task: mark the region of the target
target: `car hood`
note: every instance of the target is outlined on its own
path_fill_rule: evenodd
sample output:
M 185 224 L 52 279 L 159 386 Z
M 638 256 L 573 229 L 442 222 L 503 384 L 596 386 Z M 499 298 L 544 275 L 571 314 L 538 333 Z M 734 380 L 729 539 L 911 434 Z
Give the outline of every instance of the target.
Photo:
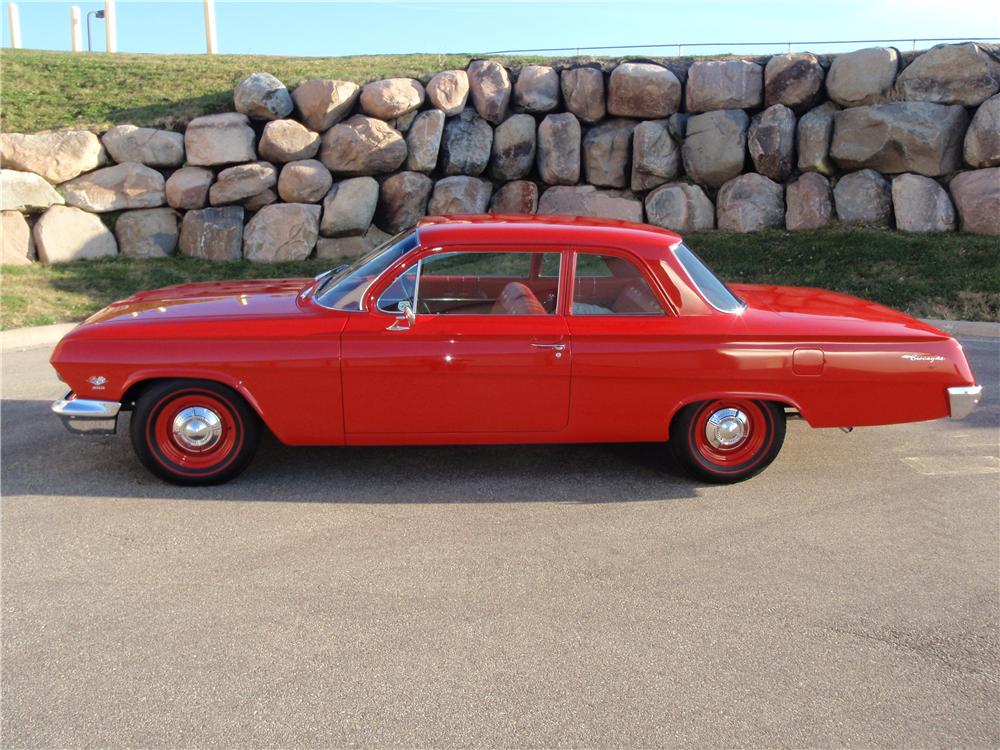
M 883 305 L 852 296 L 817 288 L 746 284 L 731 284 L 729 288 L 744 301 L 751 310 L 776 315 L 790 323 L 799 323 L 804 328 L 818 332 L 845 333 L 852 331 L 874 335 L 896 336 L 894 335 L 948 337 L 945 333 L 913 317 Z
M 297 312 L 299 294 L 312 280 L 304 278 L 191 283 L 178 285 L 137 293 L 123 300 L 111 304 L 86 320 L 85 325 L 140 320 L 144 322 L 195 318 L 200 319 L 267 317 Z

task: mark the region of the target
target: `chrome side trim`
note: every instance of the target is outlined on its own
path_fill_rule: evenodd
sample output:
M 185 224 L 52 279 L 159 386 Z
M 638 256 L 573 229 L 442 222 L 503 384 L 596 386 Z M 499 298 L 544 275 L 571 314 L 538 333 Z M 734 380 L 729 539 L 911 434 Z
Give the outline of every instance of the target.
M 120 402 L 79 399 L 70 391 L 62 398 L 52 403 L 51 410 L 59 417 L 69 432 L 80 435 L 106 435 L 115 434 L 117 425 L 117 419 L 121 406 Z
M 949 404 L 950 415 L 952 420 L 959 420 L 964 418 L 972 412 L 981 399 L 982 389 L 982 385 L 974 385 L 976 386 L 950 387 L 947 389 Z

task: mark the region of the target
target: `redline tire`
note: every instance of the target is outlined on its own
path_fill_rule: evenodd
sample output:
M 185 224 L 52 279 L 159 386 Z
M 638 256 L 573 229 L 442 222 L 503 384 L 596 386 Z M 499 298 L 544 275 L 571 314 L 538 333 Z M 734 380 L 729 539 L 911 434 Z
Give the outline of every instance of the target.
M 171 483 L 190 486 L 219 484 L 235 477 L 247 467 L 255 454 L 260 435 L 260 420 L 240 395 L 228 387 L 210 381 L 190 380 L 174 380 L 155 384 L 141 394 L 135 405 L 130 426 L 131 441 L 135 452 L 141 463 L 153 474 Z
M 669 446 L 673 455 L 688 473 L 705 481 L 724 484 L 742 481 L 759 473 L 773 461 L 780 451 L 785 436 L 786 426 L 783 406 L 771 402 L 737 398 L 722 398 L 690 404 L 680 410 L 671 423 Z

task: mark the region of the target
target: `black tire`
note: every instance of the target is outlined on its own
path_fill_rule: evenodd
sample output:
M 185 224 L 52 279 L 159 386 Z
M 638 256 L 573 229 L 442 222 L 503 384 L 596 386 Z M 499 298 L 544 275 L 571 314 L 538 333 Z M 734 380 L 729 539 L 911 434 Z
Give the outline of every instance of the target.
M 735 398 L 723 398 L 689 404 L 680 410 L 672 420 L 668 446 L 675 459 L 690 475 L 707 482 L 725 484 L 743 481 L 759 473 L 773 461 L 780 451 L 786 432 L 786 422 L 783 406 L 772 402 Z M 744 429 L 745 435 L 731 446 L 713 444 L 712 440 L 719 441 L 720 435 L 713 430 L 714 426 L 709 419 L 720 414 L 731 424 L 738 424 L 737 433 Z M 740 414 L 732 414 L 730 410 L 735 410 Z
M 188 486 L 211 485 L 225 482 L 240 474 L 251 462 L 259 442 L 261 429 L 259 417 L 240 395 L 228 387 L 209 381 L 186 379 L 160 382 L 148 387 L 137 399 L 131 420 L 130 433 L 133 448 L 140 461 L 151 473 L 170 483 Z M 186 441 L 201 440 L 207 435 L 205 444 L 198 446 Z

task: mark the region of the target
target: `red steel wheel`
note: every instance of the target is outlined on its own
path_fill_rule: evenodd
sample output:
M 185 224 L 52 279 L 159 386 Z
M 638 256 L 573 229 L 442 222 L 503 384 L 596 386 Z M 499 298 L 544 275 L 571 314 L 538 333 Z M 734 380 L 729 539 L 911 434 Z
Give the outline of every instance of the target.
M 153 386 L 141 395 L 132 417 L 131 432 L 133 446 L 142 463 L 156 475 L 173 483 L 191 485 L 212 484 L 225 481 L 241 472 L 253 457 L 259 436 L 258 418 L 241 397 L 230 389 L 215 383 L 199 381 L 170 381 Z
M 673 454 L 691 474 L 711 482 L 730 483 L 744 480 L 758 473 L 772 462 L 780 450 L 785 434 L 784 410 L 781 406 L 770 402 L 739 398 L 723 398 L 691 404 L 679 411 L 671 426 L 670 444 Z

